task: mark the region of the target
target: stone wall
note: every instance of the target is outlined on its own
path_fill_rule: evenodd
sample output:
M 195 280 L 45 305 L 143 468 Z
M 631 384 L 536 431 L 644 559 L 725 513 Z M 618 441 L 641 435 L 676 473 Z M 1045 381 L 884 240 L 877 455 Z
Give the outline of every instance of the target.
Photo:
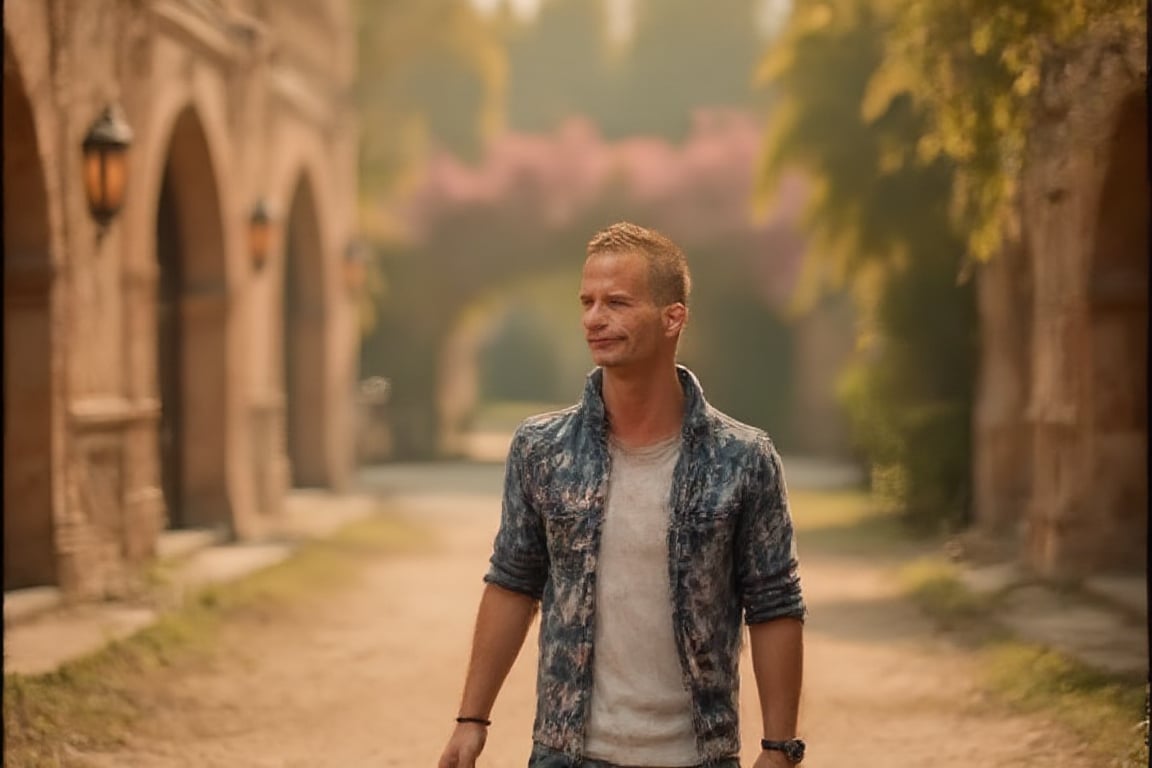
M 989 263 L 981 265 L 977 274 L 977 303 L 982 333 L 973 414 L 973 437 L 976 448 L 973 458 L 973 499 L 976 519 L 983 531 L 999 539 L 1018 537 L 1031 493 L 1032 438 L 1027 409 L 1030 390 L 1030 355 L 1032 312 L 1031 279 L 1028 247 L 1015 242 Z
M 45 266 L 35 298 L 45 309 L 37 318 L 17 317 L 20 344 L 6 346 L 6 367 L 45 370 L 45 403 L 18 389 L 8 393 L 4 416 L 35 410 L 37 436 L 5 442 L 5 523 L 6 535 L 5 588 L 54 583 L 73 596 L 117 592 L 139 564 L 153 555 L 158 534 L 167 527 L 217 528 L 240 537 L 260 536 L 273 525 L 292 474 L 284 420 L 293 408 L 321 415 L 308 438 L 311 484 L 343 488 L 352 470 L 351 394 L 355 383 L 356 315 L 343 280 L 343 254 L 354 233 L 356 124 L 350 98 L 356 45 L 348 3 L 134 0 L 18 0 L 4 4 L 6 106 L 10 86 L 27 100 L 28 122 L 39 146 L 5 128 L 5 157 L 27 158 L 34 171 L 5 175 L 5 204 L 40 196 L 47 223 L 31 249 Z M 98 231 L 83 194 L 81 143 L 92 122 L 108 104 L 118 104 L 134 132 L 125 206 L 106 232 Z M 260 198 L 281 214 L 282 234 L 264 269 L 255 268 L 248 246 L 249 217 Z M 304 318 L 285 314 L 285 261 L 290 251 L 313 292 Z M 286 326 L 312 339 L 294 385 L 285 370 Z M 52 488 L 46 492 L 8 482 L 9 469 L 35 465 Z M 288 237 L 287 213 L 303 207 L 316 233 L 305 243 Z M 6 318 L 22 301 L 10 301 L 9 276 L 25 271 L 5 248 Z M 7 565 L 9 549 L 36 553 L 18 573 Z M 5 229 L 6 246 L 22 235 Z M 290 402 L 290 390 L 308 401 Z M 43 177 L 42 191 L 29 180 Z
M 993 527 L 1019 520 L 1024 559 L 1043 575 L 1072 578 L 1108 570 L 1137 571 L 1144 567 L 1144 543 L 1147 532 L 1147 429 L 1146 382 L 1149 191 L 1147 155 L 1146 42 L 1141 36 L 1104 23 L 1074 45 L 1049 57 L 1041 84 L 1039 121 L 1030 138 L 1022 184 L 1021 211 L 1028 271 L 1025 288 L 1013 255 L 982 275 L 982 313 L 985 367 L 978 411 L 977 490 L 979 521 Z M 1016 482 L 1007 466 L 1030 467 L 1030 483 Z M 1027 504 L 1020 504 L 1020 492 L 1027 486 Z M 1020 382 L 1027 382 L 1025 398 L 1020 397 Z M 1022 419 L 1011 416 L 1023 404 Z

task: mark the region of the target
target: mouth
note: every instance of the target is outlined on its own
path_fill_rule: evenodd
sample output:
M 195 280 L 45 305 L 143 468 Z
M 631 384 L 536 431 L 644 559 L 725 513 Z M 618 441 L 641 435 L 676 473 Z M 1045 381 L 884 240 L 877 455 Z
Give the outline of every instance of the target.
M 587 344 L 591 347 L 605 346 L 622 340 L 618 338 L 593 338 L 591 339 L 587 339 Z

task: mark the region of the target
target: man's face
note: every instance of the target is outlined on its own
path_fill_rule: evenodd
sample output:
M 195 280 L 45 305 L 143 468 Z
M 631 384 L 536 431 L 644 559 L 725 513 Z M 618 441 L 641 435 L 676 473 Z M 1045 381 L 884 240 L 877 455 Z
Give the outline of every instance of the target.
M 656 305 L 651 294 L 648 263 L 642 255 L 632 252 L 598 254 L 586 260 L 583 270 L 580 297 L 585 335 L 594 364 L 608 368 L 643 367 L 659 364 L 662 353 L 674 352 L 679 324 L 668 324 L 683 306 L 678 304 L 663 308 Z

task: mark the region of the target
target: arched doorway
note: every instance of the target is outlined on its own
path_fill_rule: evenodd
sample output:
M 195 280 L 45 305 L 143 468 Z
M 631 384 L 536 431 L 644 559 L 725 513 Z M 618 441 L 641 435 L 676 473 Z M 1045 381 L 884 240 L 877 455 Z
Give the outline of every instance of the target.
M 326 415 L 324 394 L 327 375 L 324 356 L 325 322 L 323 282 L 323 248 L 312 184 L 305 174 L 298 182 L 293 194 L 287 222 L 283 280 L 282 319 L 283 337 L 282 354 L 285 419 L 285 438 L 291 487 L 329 487 L 332 482 L 327 462 Z
M 54 535 L 51 424 L 52 411 L 50 289 L 52 281 L 47 192 L 30 103 L 6 41 L 3 79 L 4 353 L 4 590 L 57 584 Z
M 1101 193 L 1089 280 L 1092 363 L 1091 396 L 1093 465 L 1093 506 L 1102 518 L 1094 523 L 1105 539 L 1101 565 L 1130 569 L 1144 566 L 1144 544 L 1147 527 L 1147 374 L 1149 247 L 1149 196 L 1147 134 L 1148 116 L 1144 93 L 1135 93 L 1123 104 L 1109 150 L 1109 162 Z
M 162 177 L 156 213 L 156 255 L 159 272 L 157 287 L 157 381 L 162 410 L 158 433 L 161 483 L 169 528 L 228 526 L 231 517 L 226 488 L 226 406 L 227 374 L 225 349 L 226 307 L 225 251 L 218 193 L 206 137 L 195 111 L 188 107 L 176 120 Z

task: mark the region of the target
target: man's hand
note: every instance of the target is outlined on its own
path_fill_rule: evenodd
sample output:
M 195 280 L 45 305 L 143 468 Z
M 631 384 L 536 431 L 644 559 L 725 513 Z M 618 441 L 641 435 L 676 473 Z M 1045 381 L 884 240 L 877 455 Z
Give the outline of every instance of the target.
M 762 750 L 760 754 L 752 766 L 752 768 L 793 768 L 793 764 L 788 759 L 782 752 L 775 750 Z
M 477 759 L 485 746 L 487 735 L 487 727 L 477 723 L 459 723 L 453 733 L 438 763 L 438 768 L 474 768 Z
M 522 645 L 537 608 L 536 599 L 488 583 L 485 588 L 478 613 L 470 663 L 463 696 L 458 711 L 463 715 L 487 719 L 500 689 Z M 458 723 L 438 763 L 438 768 L 473 768 L 486 742 L 487 725 L 477 722 Z

